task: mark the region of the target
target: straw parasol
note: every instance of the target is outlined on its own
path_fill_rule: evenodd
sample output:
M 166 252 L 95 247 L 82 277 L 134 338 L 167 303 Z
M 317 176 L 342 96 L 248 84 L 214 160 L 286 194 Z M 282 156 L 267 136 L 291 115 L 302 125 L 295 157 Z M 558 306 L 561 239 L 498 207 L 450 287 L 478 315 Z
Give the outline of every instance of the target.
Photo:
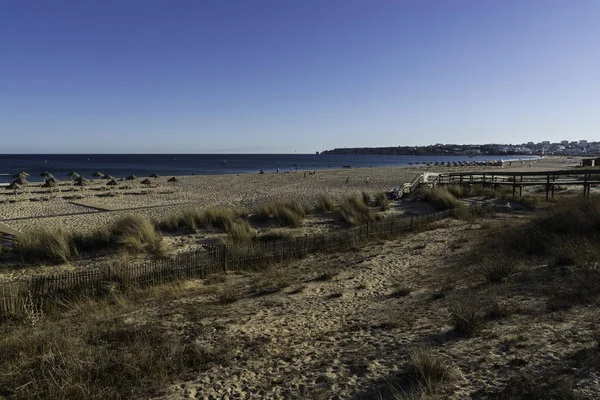
M 71 172 L 68 176 L 70 179 L 71 180 L 75 180 L 81 177 L 80 176 L 79 174 L 75 172 Z
M 115 186 L 119 184 L 113 179 L 112 179 L 105 184 L 109 186 Z
M 179 182 L 178 178 L 174 177 L 173 177 L 169 179 L 168 178 L 168 182 L 175 183 Z
M 104 179 L 110 180 L 114 180 L 116 179 L 112 176 L 107 174 L 108 175 L 104 175 L 103 178 Z
M 24 171 L 22 171 L 12 176 L 15 179 L 24 179 L 30 176 L 29 174 Z
M 80 177 L 76 179 L 74 185 L 77 186 L 81 187 L 81 191 L 83 192 L 84 186 L 88 186 L 89 185 L 89 181 L 86 179 L 82 177 Z
M 7 185 L 6 190 L 14 190 L 15 199 L 17 196 L 17 190 L 21 187 L 18 183 L 14 182 L 13 182 L 8 186 Z
M 45 177 L 51 173 L 47 171 L 43 171 L 45 172 L 41 172 L 39 176 L 44 177 Z
M 40 186 L 43 188 L 49 188 L 49 192 L 52 193 L 53 189 L 54 188 L 58 186 L 58 184 L 52 181 L 48 180 L 43 184 Z
M 61 181 L 53 176 L 52 177 L 47 179 L 48 182 L 52 182 L 56 184 L 59 184 L 60 182 Z
M 12 182 L 13 184 L 15 183 L 19 185 L 23 185 L 27 183 L 27 179 L 26 181 L 25 177 L 20 177 L 16 179 Z
M 154 179 L 159 178 L 159 175 L 155 173 L 152 174 L 148 177 L 156 178 Z
M 98 171 L 95 172 L 91 175 L 94 177 L 95 177 L 99 178 L 104 176 L 104 174 Z
M 132 174 L 132 175 L 127 176 L 125 179 L 128 180 L 133 180 L 137 178 L 136 176 Z
M 144 185 L 150 185 L 153 183 L 148 179 L 146 179 L 140 182 L 140 183 Z

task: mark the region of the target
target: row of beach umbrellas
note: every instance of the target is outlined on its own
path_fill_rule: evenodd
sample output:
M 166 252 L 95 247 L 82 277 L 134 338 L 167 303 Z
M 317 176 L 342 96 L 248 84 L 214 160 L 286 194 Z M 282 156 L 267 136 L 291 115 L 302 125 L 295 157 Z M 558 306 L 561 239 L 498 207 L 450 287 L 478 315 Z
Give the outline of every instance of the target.
M 13 190 L 16 192 L 22 186 L 28 183 L 27 178 L 31 175 L 24 171 L 22 171 L 12 176 L 14 179 L 10 185 L 5 188 L 8 190 Z M 60 182 L 54 175 L 44 170 L 40 175 L 46 181 L 40 186 L 44 188 L 55 188 Z M 75 186 L 83 187 L 89 185 L 90 181 L 75 172 L 71 172 L 68 176 Z M 117 179 L 110 175 L 105 175 L 98 171 L 91 176 L 109 180 L 105 185 L 114 186 L 118 185 Z M 153 183 L 148 178 L 139 183 L 146 185 L 150 185 Z M 179 178 L 173 177 L 167 180 L 168 182 L 173 183 L 179 182 Z M 125 180 L 134 180 L 138 178 L 133 174 L 126 177 Z M 161 177 L 155 173 L 150 175 L 150 177 L 155 179 Z

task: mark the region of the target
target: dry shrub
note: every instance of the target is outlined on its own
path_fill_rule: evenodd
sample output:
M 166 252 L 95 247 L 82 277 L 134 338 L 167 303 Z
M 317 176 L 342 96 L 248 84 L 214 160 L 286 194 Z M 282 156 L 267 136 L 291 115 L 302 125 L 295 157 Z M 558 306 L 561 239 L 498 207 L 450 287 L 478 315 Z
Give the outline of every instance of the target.
M 450 323 L 453 327 L 455 332 L 460 336 L 469 337 L 473 336 L 481 330 L 482 322 L 482 318 L 479 313 L 479 309 L 476 301 L 463 300 L 454 304 L 450 309 Z
M 72 235 L 60 228 L 50 229 L 41 227 L 18 236 L 17 246 L 15 246 L 21 257 L 24 261 L 29 262 L 67 263 L 73 257 L 77 255 L 77 250 L 73 243 Z
M 316 210 L 321 213 L 330 211 L 334 211 L 335 207 L 335 205 L 333 199 L 329 196 L 325 194 L 318 195 Z
M 255 216 L 260 220 L 265 221 L 272 219 L 276 220 L 280 225 L 284 226 L 297 227 L 301 226 L 304 219 L 309 212 L 309 208 L 295 201 L 284 201 L 286 202 L 264 203 L 257 208 Z
M 449 185 L 447 188 L 448 192 L 454 196 L 454 197 L 459 198 L 465 197 L 465 195 L 463 187 L 460 185 L 455 184 L 453 185 Z
M 458 376 L 458 372 L 457 368 L 451 365 L 440 356 L 434 353 L 431 348 L 422 347 L 412 350 L 409 355 L 409 371 L 421 388 L 428 392 L 434 392 L 436 387 L 441 383 L 455 380 Z
M 293 233 L 287 230 L 279 229 L 269 229 L 258 236 L 257 239 L 264 242 L 281 241 L 289 240 L 293 237 Z
M 231 286 L 225 286 L 216 291 L 215 296 L 217 300 L 220 304 L 230 304 L 236 302 L 241 299 L 242 295 L 239 289 L 235 287 L 230 285 Z
M 375 194 L 375 204 L 380 210 L 381 211 L 385 211 L 389 209 L 390 207 L 390 203 L 388 198 L 385 192 L 379 192 Z
M 374 216 L 372 212 L 369 208 L 363 201 L 356 196 L 351 196 L 346 199 L 340 206 L 340 212 L 342 217 L 344 221 L 353 225 L 360 225 L 365 224 L 374 220 Z
M 510 256 L 514 254 L 534 256 L 549 256 L 559 260 L 564 254 L 598 254 L 596 242 L 600 237 L 600 198 L 594 196 L 589 198 L 573 197 L 561 200 L 552 207 L 525 223 L 517 226 L 506 226 L 497 230 L 493 238 L 487 242 L 487 247 L 501 255 Z M 569 246 L 571 250 L 567 251 L 565 246 Z M 588 263 L 594 261 L 589 258 Z
M 462 203 L 455 197 L 450 193 L 446 187 L 433 187 L 435 188 L 426 189 L 422 190 L 421 195 L 422 199 L 427 202 L 431 204 L 437 208 L 441 210 L 452 209 L 457 208 L 462 206 Z
M 224 231 L 228 231 L 231 226 L 235 225 L 240 218 L 244 213 L 244 211 L 240 209 L 212 208 L 207 210 L 199 216 L 198 225 L 206 228 L 216 227 Z
M 104 317 L 78 314 L 77 321 L 67 319 L 42 321 L 33 328 L 29 326 L 4 326 L 1 331 L 0 351 L 3 355 L 0 359 L 0 390 L 8 399 L 127 399 L 133 396 L 145 398 L 155 397 L 161 389 L 177 376 L 201 368 L 210 363 L 228 360 L 227 349 L 215 348 L 208 350 L 201 347 L 189 338 L 179 336 L 157 325 L 132 325 L 110 316 L 110 311 L 106 308 Z
M 499 256 L 495 257 L 491 256 L 486 258 L 481 264 L 481 270 L 485 279 L 488 283 L 495 284 L 502 283 L 517 270 L 515 266 L 516 261 Z
M 463 221 L 472 222 L 476 220 L 485 216 L 486 214 L 486 209 L 481 206 L 464 206 L 462 207 L 454 208 L 451 212 L 452 217 Z

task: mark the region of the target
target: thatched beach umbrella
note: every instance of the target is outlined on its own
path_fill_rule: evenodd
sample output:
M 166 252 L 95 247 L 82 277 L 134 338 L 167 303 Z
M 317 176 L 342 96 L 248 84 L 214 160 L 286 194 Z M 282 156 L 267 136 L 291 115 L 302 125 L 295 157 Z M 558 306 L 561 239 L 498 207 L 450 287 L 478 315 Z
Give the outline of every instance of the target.
M 12 182 L 13 184 L 15 183 L 19 185 L 23 185 L 27 183 L 28 183 L 26 179 L 24 177 L 20 177 L 16 179 Z
M 84 186 L 88 186 L 89 185 L 89 181 L 86 179 L 82 177 L 80 177 L 75 181 L 74 185 L 77 186 L 81 187 L 81 191 L 83 192 Z
M 17 179 L 24 179 L 30 176 L 29 174 L 23 171 L 20 172 L 12 176 L 12 178 Z
M 169 179 L 168 182 L 172 183 L 176 183 L 179 182 L 178 178 L 174 177 L 173 177 Z
M 91 175 L 94 177 L 95 177 L 99 178 L 104 176 L 104 174 L 98 171 L 95 172 Z
M 154 179 L 159 178 L 159 175 L 155 173 L 152 174 L 148 177 L 156 178 Z
M 136 176 L 132 174 L 132 175 L 127 176 L 125 179 L 128 180 L 133 180 L 137 178 Z
M 39 176 L 44 177 L 45 177 L 51 173 L 47 171 L 43 171 L 45 172 L 41 172 Z
M 75 180 L 81 177 L 80 176 L 79 174 L 75 172 L 71 172 L 68 176 L 70 179 L 71 180 Z
M 14 195 L 16 199 L 17 196 L 17 190 L 21 187 L 18 183 L 14 182 L 13 182 L 8 186 L 7 185 L 6 190 L 14 190 Z
M 48 180 L 43 184 L 40 186 L 43 188 L 49 188 L 49 192 L 52 193 L 53 189 L 54 188 L 58 186 L 58 184 L 52 181 Z
M 144 185 L 150 185 L 153 183 L 148 179 L 146 179 L 140 182 L 140 183 Z
M 108 175 L 104 175 L 103 178 L 104 179 L 110 180 L 114 180 L 116 179 L 112 176 L 107 174 Z
M 53 176 L 49 178 L 48 177 L 47 182 L 52 182 L 56 184 L 59 184 L 60 182 L 61 181 Z
M 112 179 L 105 184 L 109 186 L 115 186 L 119 184 L 113 179 Z

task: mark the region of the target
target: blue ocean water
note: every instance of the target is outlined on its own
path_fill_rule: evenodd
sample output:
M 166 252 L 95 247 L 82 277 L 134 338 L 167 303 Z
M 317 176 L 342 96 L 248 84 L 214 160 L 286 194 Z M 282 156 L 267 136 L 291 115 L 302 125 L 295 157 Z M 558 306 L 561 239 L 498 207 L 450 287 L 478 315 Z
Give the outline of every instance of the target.
M 426 162 L 481 161 L 505 159 L 534 159 L 538 157 L 516 156 L 476 156 L 472 158 L 465 156 L 401 156 L 369 155 L 327 155 L 305 154 L 96 154 L 82 155 L 37 154 L 33 155 L 0 155 L 0 174 L 14 174 L 23 170 L 31 175 L 30 181 L 41 181 L 40 173 L 46 171 L 50 172 L 60 179 L 65 179 L 70 172 L 76 172 L 80 175 L 90 178 L 96 171 L 119 178 L 133 174 L 140 177 L 144 177 L 154 173 L 164 176 L 185 175 L 195 174 L 200 175 L 257 172 L 261 170 L 271 172 L 279 168 L 282 172 L 290 169 L 309 170 L 339 169 L 346 165 L 356 168 L 391 166 L 402 166 Z M 10 178 L 4 176 L 0 181 L 5 181 Z

